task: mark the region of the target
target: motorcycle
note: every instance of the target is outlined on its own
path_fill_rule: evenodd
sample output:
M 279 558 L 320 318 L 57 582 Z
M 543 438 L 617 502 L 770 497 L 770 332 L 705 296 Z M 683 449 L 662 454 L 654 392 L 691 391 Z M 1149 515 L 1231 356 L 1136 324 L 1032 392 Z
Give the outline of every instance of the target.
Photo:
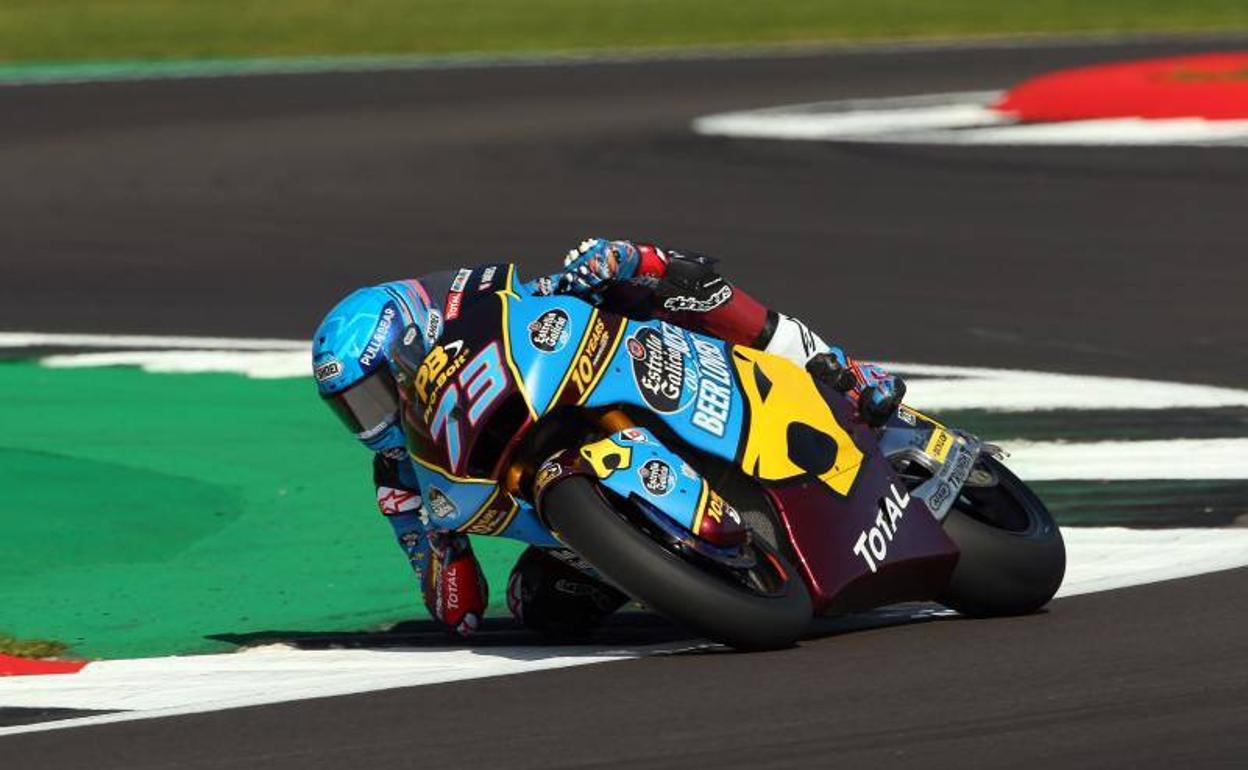
M 1000 449 L 904 405 L 881 429 L 863 423 L 853 401 L 833 383 L 784 359 L 657 321 L 641 321 L 610 313 L 569 295 L 543 294 L 520 282 L 513 265 L 477 268 L 506 280 L 462 280 L 432 342 L 410 327 L 395 350 L 406 431 L 432 527 L 464 533 L 508 537 L 529 543 L 604 581 L 700 636 L 741 649 L 779 648 L 795 644 L 816 614 L 847 613 L 904 601 L 933 600 L 972 617 L 1036 612 L 1053 597 L 1065 573 L 1065 552 L 1060 530 L 1038 496 L 1004 466 Z

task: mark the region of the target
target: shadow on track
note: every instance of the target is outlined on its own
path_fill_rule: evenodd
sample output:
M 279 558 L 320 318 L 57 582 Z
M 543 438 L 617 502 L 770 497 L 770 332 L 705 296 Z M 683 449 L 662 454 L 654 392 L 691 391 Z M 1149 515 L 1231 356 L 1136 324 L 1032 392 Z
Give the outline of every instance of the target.
M 626 651 L 634 649 L 643 654 L 696 654 L 733 652 L 722 646 L 698 640 L 662 617 L 642 611 L 627 611 L 616 614 L 600 627 L 580 636 L 548 637 L 525 628 L 510 618 L 485 619 L 479 632 L 466 640 L 452 635 L 431 619 L 403 621 L 383 630 L 353 631 L 269 630 L 213 634 L 206 638 L 243 648 L 279 644 L 306 650 L 344 649 L 404 650 L 423 649 L 445 649 L 452 646 L 474 649 L 559 647 L 559 654 L 574 652 L 577 647 L 611 647 Z M 956 613 L 932 603 L 908 603 L 837 617 L 815 618 L 803 641 L 810 641 L 858 632 L 958 617 Z M 672 650 L 670 645 L 684 641 L 689 642 L 689 647 Z M 667 650 L 640 649 L 667 645 Z

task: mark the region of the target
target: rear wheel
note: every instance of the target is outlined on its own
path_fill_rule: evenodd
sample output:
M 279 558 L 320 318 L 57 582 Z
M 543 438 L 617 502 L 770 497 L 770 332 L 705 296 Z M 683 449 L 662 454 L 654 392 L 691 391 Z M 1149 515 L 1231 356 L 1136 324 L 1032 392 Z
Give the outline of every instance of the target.
M 1065 550 L 1060 530 L 1047 509 L 1030 488 L 994 457 L 983 456 L 943 522 L 944 532 L 958 545 L 960 556 L 950 583 L 938 601 L 966 615 L 977 616 L 1019 615 L 1034 612 L 1049 602 L 1060 586 L 1065 572 Z
M 599 486 L 586 477 L 572 476 L 552 484 L 543 495 L 542 514 L 559 537 L 603 574 L 612 583 L 657 612 L 701 636 L 741 649 L 765 649 L 792 646 L 807 628 L 812 616 L 811 598 L 795 569 L 785 558 L 756 537 L 750 545 L 753 566 L 733 569 L 692 553 L 679 553 L 654 532 L 645 532 L 610 503 Z

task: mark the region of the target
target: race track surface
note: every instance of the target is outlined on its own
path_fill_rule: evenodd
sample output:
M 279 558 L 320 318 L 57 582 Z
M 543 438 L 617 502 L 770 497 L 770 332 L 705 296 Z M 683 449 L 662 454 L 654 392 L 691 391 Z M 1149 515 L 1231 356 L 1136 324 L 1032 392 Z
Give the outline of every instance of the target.
M 347 287 L 466 262 L 512 259 L 544 272 L 584 234 L 645 237 L 715 253 L 737 282 L 870 357 L 1248 385 L 1244 209 L 1248 156 L 1243 150 L 979 149 L 864 147 L 716 140 L 693 136 L 688 121 L 711 112 L 826 99 L 990 89 L 1063 65 L 1218 48 L 1191 40 L 1177 44 L 822 54 L 779 58 L 256 78 L 0 89 L 0 228 L 0 329 L 301 336 Z M 1243 570 L 1059 601 L 1045 615 L 997 621 L 941 621 L 814 639 L 793 650 L 759 655 L 700 653 L 448 685 L 0 739 L 6 768 L 404 768 L 428 762 L 514 766 L 934 766 L 1241 766 L 1248 755 L 1248 659 L 1243 655 L 1248 572 Z
M 966 768 L 1241 767 L 1248 750 L 1242 610 L 1248 605 L 1248 569 L 1062 600 L 1046 614 L 994 621 L 942 620 L 805 641 L 799 649 L 761 654 L 699 653 L 271 706 L 2 738 L 0 746 L 16 768 L 121 770 L 179 767 L 267 770 L 416 767 L 431 762 L 467 767 L 893 767 Z

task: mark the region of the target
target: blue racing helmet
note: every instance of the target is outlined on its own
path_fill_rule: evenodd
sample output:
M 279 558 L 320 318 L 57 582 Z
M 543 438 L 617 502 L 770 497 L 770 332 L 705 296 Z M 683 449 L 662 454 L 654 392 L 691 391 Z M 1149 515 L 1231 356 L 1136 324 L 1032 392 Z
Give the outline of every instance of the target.
M 424 330 L 429 328 L 429 308 L 422 289 L 416 281 L 399 281 L 356 290 L 332 308 L 314 333 L 312 349 L 313 371 L 319 394 L 353 434 L 370 450 L 383 451 L 403 447 L 406 443 L 400 420 L 400 401 L 391 360 L 397 341 L 402 340 L 405 355 L 423 357 Z

